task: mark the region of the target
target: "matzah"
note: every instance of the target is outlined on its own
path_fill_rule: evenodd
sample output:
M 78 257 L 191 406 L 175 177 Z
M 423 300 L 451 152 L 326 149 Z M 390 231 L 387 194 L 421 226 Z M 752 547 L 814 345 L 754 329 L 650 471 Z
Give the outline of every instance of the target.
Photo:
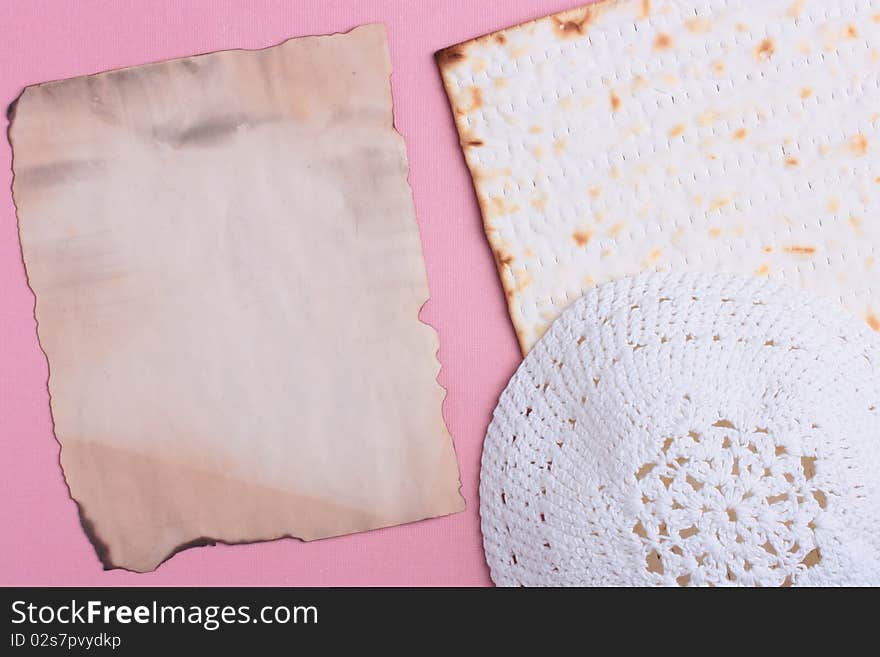
M 874 216 L 880 192 L 880 0 L 650 0 L 617 0 L 583 7 L 510 28 L 438 52 L 437 57 L 522 350 L 525 354 L 564 308 L 595 284 L 647 270 L 722 271 L 767 277 L 835 299 L 880 330 L 880 296 L 875 249 L 880 245 L 880 224 Z

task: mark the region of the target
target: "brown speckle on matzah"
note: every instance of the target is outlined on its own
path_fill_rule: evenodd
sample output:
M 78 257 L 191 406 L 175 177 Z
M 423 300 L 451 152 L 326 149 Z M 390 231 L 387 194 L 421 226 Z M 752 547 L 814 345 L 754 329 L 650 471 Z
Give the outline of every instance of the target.
M 868 138 L 863 134 L 859 133 L 852 137 L 849 143 L 849 148 L 852 153 L 857 156 L 863 156 L 867 154 L 869 146 Z
M 592 8 L 587 7 L 579 9 L 564 12 L 551 17 L 554 25 L 554 30 L 557 36 L 563 39 L 569 39 L 585 35 L 589 26 L 593 19 Z
M 468 133 L 461 134 L 460 142 L 462 146 L 466 148 L 473 147 L 479 147 L 483 146 L 485 142 L 481 139 L 475 136 Z
M 801 255 L 812 255 L 816 253 L 816 249 L 814 246 L 804 245 L 791 245 L 783 248 L 783 251 L 790 254 Z
M 460 62 L 466 58 L 463 49 L 459 44 L 439 51 L 435 54 L 435 58 L 441 68 L 453 65 Z
M 773 40 L 769 38 L 767 38 L 761 41 L 761 42 L 755 50 L 755 57 L 760 61 L 765 61 L 771 58 L 775 52 L 775 48 Z
M 660 32 L 657 36 L 654 42 L 654 48 L 657 50 L 669 50 L 672 46 L 672 39 L 669 34 Z
M 610 97 L 610 104 L 613 112 L 615 112 L 619 110 L 622 104 L 621 99 L 617 93 L 611 90 L 609 97 Z
M 799 18 L 804 6 L 804 0 L 795 0 L 789 8 L 787 12 L 787 15 L 792 18 Z
M 572 238 L 575 243 L 580 247 L 585 247 L 589 242 L 592 236 L 592 231 L 586 229 L 582 229 L 572 233 Z
M 696 18 L 685 21 L 685 25 L 690 33 L 696 35 L 701 35 L 710 31 L 712 26 L 711 22 L 709 20 L 702 18 Z
M 483 106 L 482 93 L 478 86 L 472 86 L 468 88 L 468 92 L 470 95 L 470 104 L 463 109 L 463 112 L 467 114 L 471 113 Z
M 495 252 L 496 259 L 499 266 L 505 266 L 509 267 L 515 260 L 513 256 L 503 250 L 499 250 Z

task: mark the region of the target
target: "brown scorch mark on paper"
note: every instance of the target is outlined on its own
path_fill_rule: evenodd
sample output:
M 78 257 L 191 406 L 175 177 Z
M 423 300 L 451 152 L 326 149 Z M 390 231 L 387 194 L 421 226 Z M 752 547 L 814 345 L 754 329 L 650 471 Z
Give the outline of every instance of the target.
M 100 172 L 105 168 L 102 161 L 82 159 L 77 160 L 69 159 L 46 164 L 16 169 L 16 175 L 18 184 L 26 183 L 39 188 L 72 182 L 83 179 Z
M 238 130 L 265 122 L 265 120 L 257 120 L 245 114 L 232 114 L 204 118 L 181 129 L 177 126 L 167 125 L 159 125 L 154 127 L 151 133 L 152 138 L 176 148 L 213 146 L 234 135 Z

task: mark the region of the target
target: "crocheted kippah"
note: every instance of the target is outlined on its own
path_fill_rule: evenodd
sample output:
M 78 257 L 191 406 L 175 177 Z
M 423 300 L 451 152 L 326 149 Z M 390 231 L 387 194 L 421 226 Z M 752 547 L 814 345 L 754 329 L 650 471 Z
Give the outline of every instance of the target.
M 493 580 L 500 585 L 880 585 L 880 338 L 836 305 L 757 279 L 715 274 L 655 274 L 604 284 L 586 294 L 566 310 L 526 358 L 501 396 L 485 441 L 480 486 L 483 541 Z

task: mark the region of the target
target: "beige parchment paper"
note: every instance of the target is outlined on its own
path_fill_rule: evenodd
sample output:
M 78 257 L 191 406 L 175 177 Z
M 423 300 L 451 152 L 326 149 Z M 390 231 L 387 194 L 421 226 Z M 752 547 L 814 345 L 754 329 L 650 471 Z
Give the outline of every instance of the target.
M 428 294 L 402 139 L 393 127 L 389 60 L 384 27 L 369 24 L 342 35 L 300 38 L 261 51 L 227 51 L 28 87 L 14 106 L 9 134 L 14 151 L 14 192 L 25 266 L 35 294 L 39 340 L 49 360 L 51 405 L 64 473 L 86 529 L 105 566 L 150 571 L 182 546 L 208 541 L 247 542 L 290 536 L 308 540 L 377 528 L 457 512 L 464 508 L 452 443 L 442 418 L 435 331 L 416 318 Z

